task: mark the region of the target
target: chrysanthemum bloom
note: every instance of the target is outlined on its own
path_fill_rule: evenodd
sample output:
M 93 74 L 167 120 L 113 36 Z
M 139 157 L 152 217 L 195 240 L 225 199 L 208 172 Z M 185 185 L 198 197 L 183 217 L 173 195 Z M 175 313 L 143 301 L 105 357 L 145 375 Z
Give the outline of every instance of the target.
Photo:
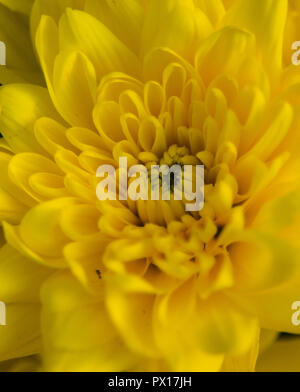
M 0 0 L 0 39 L 7 44 L 7 68 L 1 67 L 1 86 L 0 218 L 2 222 L 0 261 L 0 300 L 7 304 L 7 327 L 0 327 L 0 359 L 5 360 L 41 354 L 43 370 L 52 371 L 109 371 L 152 370 L 191 371 L 254 370 L 258 354 L 261 329 L 263 346 L 278 332 L 300 333 L 300 329 L 291 322 L 293 301 L 300 300 L 300 68 L 291 64 L 291 43 L 300 39 L 300 2 L 296 0 L 41 0 L 14 1 Z M 118 165 L 119 157 L 127 157 L 129 164 L 205 165 L 205 206 L 198 213 L 186 213 L 182 201 L 98 201 L 96 169 L 103 164 Z M 300 346 L 295 340 L 284 346 L 291 350 Z M 283 355 L 282 345 L 273 359 Z M 28 24 L 29 12 L 32 48 Z

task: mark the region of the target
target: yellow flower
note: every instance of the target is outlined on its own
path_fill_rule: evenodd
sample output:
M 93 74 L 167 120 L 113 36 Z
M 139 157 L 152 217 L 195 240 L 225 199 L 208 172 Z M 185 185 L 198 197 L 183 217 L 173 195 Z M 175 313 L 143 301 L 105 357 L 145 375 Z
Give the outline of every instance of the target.
M 258 354 L 261 329 L 298 334 L 300 329 L 291 322 L 293 301 L 300 300 L 300 178 L 299 174 L 300 110 L 300 68 L 291 64 L 291 44 L 300 39 L 300 2 L 296 0 L 46 0 L 24 1 L 24 8 L 16 1 L 1 1 L 0 9 L 0 38 L 8 47 L 7 68 L 1 67 L 0 114 L 0 207 L 1 232 L 0 269 L 0 300 L 6 303 L 8 325 L 0 328 L 0 357 L 3 361 L 38 354 L 42 356 L 42 369 L 50 371 L 165 371 L 185 371 L 254 370 Z M 203 164 L 205 168 L 205 205 L 200 212 L 185 213 L 183 201 L 99 201 L 96 196 L 97 168 L 105 163 L 118 167 L 119 157 L 127 157 L 129 164 Z M 272 342 L 276 332 L 271 332 L 267 341 Z M 41 65 L 38 69 L 34 51 Z M 30 48 L 30 35 L 35 45 Z M 17 33 L 12 36 L 12 24 Z

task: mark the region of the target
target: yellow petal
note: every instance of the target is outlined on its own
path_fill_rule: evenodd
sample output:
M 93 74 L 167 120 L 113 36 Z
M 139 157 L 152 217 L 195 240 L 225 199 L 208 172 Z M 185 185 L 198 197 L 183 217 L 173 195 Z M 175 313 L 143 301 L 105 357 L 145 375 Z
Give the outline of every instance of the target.
M 240 290 L 245 290 L 250 282 L 250 292 L 239 293 L 238 299 L 253 312 L 259 317 L 262 328 L 293 333 L 298 333 L 299 327 L 292 324 L 292 314 L 293 316 L 292 304 L 298 300 L 300 294 L 299 247 L 299 230 L 300 226 L 299 213 L 299 190 L 289 193 L 265 204 L 254 223 L 257 233 L 261 236 L 260 232 L 264 232 L 264 241 L 267 246 L 269 256 L 265 257 L 257 251 L 253 253 L 252 261 L 258 261 L 257 266 L 250 267 L 249 262 L 245 263 L 244 271 L 248 270 L 243 279 L 243 274 L 238 276 L 237 281 L 240 285 Z M 248 256 L 250 262 L 251 257 L 251 253 L 247 252 L 243 254 Z M 239 259 L 246 259 L 240 254 Z M 255 291 L 255 287 L 261 291 Z M 265 268 L 269 264 L 267 270 Z M 258 286 L 255 285 L 260 282 Z
M 257 336 L 247 353 L 243 355 L 239 356 L 233 356 L 229 355 L 225 357 L 222 367 L 221 371 L 226 372 L 254 372 L 255 370 L 257 359 L 259 352 L 259 328 L 257 331 Z
M 155 48 L 148 53 L 144 58 L 143 69 L 144 79 L 147 81 L 155 81 L 161 84 L 163 83 L 163 79 L 164 71 L 169 64 L 176 63 L 177 68 L 179 63 L 188 72 L 188 76 L 191 76 L 195 78 L 201 83 L 201 76 L 198 75 L 195 70 L 187 60 L 186 60 L 175 52 L 167 47 L 162 48 Z
M 262 329 L 260 335 L 260 342 L 259 351 L 260 355 L 262 354 L 270 348 L 276 341 L 280 335 L 280 333 L 279 332 L 270 330 Z
M 48 258 L 39 254 L 27 246 L 24 242 L 20 236 L 20 231 L 18 226 L 13 226 L 3 221 L 3 226 L 6 240 L 9 245 L 15 249 L 26 258 L 34 260 L 34 261 L 43 265 L 46 265 L 52 268 L 65 268 L 66 264 L 64 258 L 61 257 L 57 258 Z
M 17 0 L 1 0 L 0 3 L 1 3 L 12 10 L 13 11 L 15 11 L 26 14 L 28 15 L 30 12 L 34 0 L 25 0 L 21 2 Z
M 264 123 L 264 132 L 261 138 L 249 152 L 249 154 L 257 156 L 263 160 L 266 161 L 281 143 L 286 135 L 292 123 L 293 117 L 293 111 L 291 107 L 288 103 L 284 102 L 280 102 L 272 107 L 272 111 L 269 115 L 270 119 L 270 125 Z
M 232 27 L 228 27 L 219 31 L 212 35 L 200 45 L 195 61 L 196 67 L 204 81 L 207 85 L 215 78 L 221 74 L 225 74 L 231 76 L 236 76 L 240 68 L 246 60 L 254 54 L 255 44 L 254 36 L 249 32 Z
M 59 47 L 58 28 L 54 20 L 50 17 L 44 14 L 39 22 L 39 23 L 36 35 L 34 35 L 36 48 L 44 75 L 51 98 L 55 103 L 55 96 L 53 90 L 53 71 L 55 59 L 59 51 Z
M 254 33 L 256 37 L 258 49 L 258 54 L 263 60 L 264 64 L 270 72 L 272 77 L 276 76 L 282 65 L 282 54 L 284 31 L 286 21 L 288 1 L 286 0 L 266 0 L 262 1 L 258 0 L 236 0 L 224 18 L 223 25 L 227 25 L 234 26 L 246 29 Z
M 250 235 L 245 235 L 230 246 L 230 255 L 233 266 L 235 277 L 235 288 L 240 292 L 258 292 L 270 289 L 288 282 L 294 277 L 299 276 L 299 262 L 298 249 L 287 242 L 277 237 L 269 235 L 254 232 Z
M 20 237 L 28 247 L 42 256 L 53 258 L 61 257 L 63 248 L 68 241 L 60 227 L 60 218 L 63 211 L 67 206 L 74 204 L 76 200 L 69 198 L 64 198 L 62 199 L 52 200 L 38 205 L 27 213 L 23 219 L 20 226 Z
M 37 264 L 31 260 L 24 257 L 8 245 L 4 245 L 0 250 L 0 299 L 6 303 L 32 303 L 39 302 L 39 291 L 42 283 L 53 271 Z
M 46 89 L 37 86 L 29 85 L 16 85 L 3 86 L 0 90 L 0 118 L 1 132 L 11 148 L 15 153 L 28 151 L 33 152 L 43 152 L 43 150 L 36 141 L 33 130 L 35 121 L 40 117 L 48 116 L 57 119 L 58 117 Z
M 58 176 L 62 176 L 62 173 L 54 163 L 54 162 L 47 158 L 42 155 L 30 153 L 21 153 L 16 155 L 10 160 L 8 168 L 8 173 L 13 182 L 21 188 L 29 195 L 37 201 L 41 201 L 43 199 L 31 188 L 30 181 L 33 176 L 39 173 L 50 174 Z
M 86 205 L 78 205 L 66 207 L 63 212 L 61 216 L 60 222 L 62 229 L 66 235 L 74 241 L 77 241 L 85 239 L 99 232 L 98 227 L 98 221 L 100 217 L 100 213 L 96 206 L 92 205 Z
M 49 0 L 35 0 L 32 8 L 31 17 L 31 29 L 32 37 L 35 37 L 36 32 L 40 21 L 43 15 L 46 15 L 50 17 L 57 23 L 64 12 L 68 7 L 75 9 L 83 9 L 85 0 L 53 0 L 49 2 Z M 49 37 L 50 39 L 53 37 Z M 11 0 L 4 0 L 9 1 Z
M 257 338 L 257 331 L 258 327 L 257 320 L 249 313 L 242 311 L 244 310 L 226 297 L 223 292 L 212 295 L 206 300 L 197 300 L 194 292 L 195 288 L 196 280 L 190 281 L 175 291 L 170 295 L 157 301 L 157 318 L 158 316 L 157 333 L 158 338 L 163 329 L 176 325 L 177 332 L 174 337 L 177 336 L 191 346 L 198 347 L 202 352 L 217 356 L 227 354 L 234 356 L 238 356 L 246 354 Z M 174 344 L 170 340 L 169 345 Z
M 17 201 L 14 197 L 4 190 L 5 189 L 0 188 L 0 220 L 2 221 L 4 220 L 13 223 L 18 223 L 21 219 L 26 211 L 26 207 Z
M 131 0 L 116 2 L 109 0 L 105 0 L 100 2 L 96 2 L 93 0 L 87 0 L 85 6 L 85 11 L 96 17 L 105 25 L 123 42 L 135 53 L 138 54 L 139 50 L 139 39 L 136 38 L 140 36 L 143 22 L 143 8 L 139 0 Z
M 195 312 L 195 297 L 193 292 L 195 288 L 193 282 L 189 281 L 187 283 L 175 290 L 171 294 L 157 298 L 153 318 L 153 327 L 155 335 L 155 340 L 160 350 L 163 354 L 172 371 L 216 372 L 220 370 L 224 359 L 224 353 L 221 348 L 219 352 L 213 352 L 205 348 L 199 341 L 203 332 L 199 328 L 197 312 Z M 218 346 L 218 341 L 214 343 Z
M 6 194 L 13 198 L 19 205 L 23 205 L 26 209 L 35 205 L 36 201 L 24 191 L 20 187 L 18 183 L 14 183 L 10 177 L 8 171 L 9 165 L 11 161 L 12 156 L 6 153 L 0 153 L 0 162 L 1 184 L 1 190 Z M 20 212 L 20 208 L 16 208 L 16 212 Z
M 256 369 L 257 372 L 300 372 L 300 363 L 299 359 L 300 343 L 300 338 L 290 336 L 279 340 L 270 348 L 262 355 L 259 357 Z
M 195 0 L 195 4 L 208 16 L 211 21 L 213 25 L 217 25 L 221 21 L 224 16 L 226 12 L 224 5 L 222 0 Z
M 64 250 L 65 257 L 73 273 L 86 288 L 91 291 L 98 294 L 103 292 L 102 283 L 101 279 L 103 279 L 105 268 L 101 259 L 109 240 L 99 233 L 99 235 L 77 242 L 67 245 Z
M 6 320 L 7 326 L 0 326 L 0 360 L 4 361 L 9 359 L 18 358 L 35 354 L 41 352 L 40 331 L 40 304 L 30 304 L 24 303 L 20 304 L 11 303 L 13 304 L 7 304 L 6 309 Z
M 59 24 L 59 31 L 60 49 L 68 51 L 71 49 L 82 51 L 90 60 L 93 64 L 97 72 L 98 80 L 107 73 L 114 71 L 122 71 L 131 75 L 136 76 L 140 76 L 138 58 L 120 41 L 98 20 L 85 12 L 68 9 L 62 17 Z
M 195 52 L 200 42 L 212 32 L 212 28 L 209 20 L 205 14 L 198 8 L 194 6 L 193 0 L 166 0 L 162 1 L 158 0 L 151 0 L 149 9 L 146 15 L 142 36 L 142 53 L 145 55 L 154 48 L 163 47 L 168 47 L 191 62 L 193 61 Z
M 14 12 L 1 4 L 0 5 L 0 41 L 4 42 L 6 46 L 6 66 L 8 70 L 16 73 L 17 77 L 13 82 L 18 82 L 20 77 L 28 81 L 39 81 L 41 84 L 41 78 L 37 75 L 39 72 L 37 62 L 33 52 L 31 42 L 28 24 L 24 15 L 22 15 L 18 12 Z M 30 7 L 29 1 L 20 2 L 23 4 L 18 6 L 15 0 L 12 5 L 9 1 L 11 9 L 19 8 L 15 11 L 28 11 L 28 6 Z M 10 81 L 9 79 L 1 79 L 1 83 L 6 83 Z M 13 30 L 14 34 L 10 34 Z
M 70 144 L 66 136 L 66 128 L 61 124 L 50 118 L 43 117 L 36 121 L 34 129 L 35 136 L 40 145 L 53 157 L 59 149 L 65 149 L 73 151 L 74 147 Z
M 300 295 L 300 281 L 299 276 L 294 279 L 287 282 L 273 289 L 267 290 L 264 292 L 255 293 L 247 295 L 248 294 L 239 294 L 236 300 L 252 312 L 257 315 L 262 328 L 298 334 L 299 332 L 299 326 L 295 326 L 292 321 L 292 317 L 295 312 L 292 308 L 293 303 L 299 299 Z
M 49 371 L 128 371 L 134 367 L 137 359 L 124 346 L 117 334 L 108 316 L 102 300 L 96 297 L 88 295 L 72 275 L 66 272 L 54 277 L 47 281 L 43 287 L 41 296 L 43 305 L 42 318 L 42 329 L 44 340 L 44 370 Z
M 95 70 L 93 65 L 83 53 L 79 52 L 61 52 L 56 58 L 54 66 L 53 81 L 53 85 L 55 97 L 55 101 L 59 112 L 66 121 L 73 126 L 81 126 L 89 128 L 93 128 L 92 116 L 92 112 L 96 97 L 96 93 L 97 83 Z
M 131 349 L 140 354 L 151 358 L 155 358 L 159 357 L 159 352 L 154 340 L 152 325 L 152 316 L 154 300 L 154 296 L 150 294 L 129 293 L 119 292 L 113 286 L 108 292 L 106 300 L 110 315 L 124 340 Z

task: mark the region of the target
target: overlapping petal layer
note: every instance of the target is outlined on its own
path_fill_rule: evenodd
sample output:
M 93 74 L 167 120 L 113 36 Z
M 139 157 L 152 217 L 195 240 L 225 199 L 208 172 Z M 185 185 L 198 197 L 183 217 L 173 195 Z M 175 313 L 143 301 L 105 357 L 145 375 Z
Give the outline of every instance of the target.
M 259 348 L 260 329 L 299 333 L 291 321 L 291 304 L 298 299 L 300 289 L 299 222 L 299 98 L 300 68 L 293 68 L 288 61 L 288 45 L 296 36 L 300 2 L 283 0 L 206 0 L 127 0 L 122 2 L 78 0 L 59 1 L 35 0 L 31 12 L 31 34 L 46 83 L 30 84 L 37 69 L 33 55 L 25 59 L 18 47 L 19 42 L 10 41 L 5 29 L 0 28 L 0 39 L 9 40 L 12 69 L 18 63 L 27 73 L 9 76 L 0 91 L 0 127 L 4 137 L 0 145 L 0 216 L 3 229 L 0 269 L 0 298 L 8 302 L 8 312 L 14 326 L 24 319 L 22 333 L 15 327 L 4 332 L 5 344 L 0 345 L 0 358 L 4 360 L 41 353 L 40 336 L 43 342 L 43 368 L 52 371 L 146 370 L 201 371 L 254 370 Z M 101 165 L 114 165 L 118 177 L 123 174 L 119 164 L 119 157 L 126 157 L 130 165 L 143 164 L 148 169 L 153 164 L 203 165 L 205 169 L 205 206 L 200 212 L 186 213 L 183 201 L 126 200 L 100 202 L 96 195 L 96 170 Z M 8 23 L 21 25 L 22 47 L 28 53 L 29 31 L 26 16 L 31 3 L 23 7 L 1 1 L 0 15 L 7 15 Z M 40 308 L 42 317 L 41 329 L 39 323 Z

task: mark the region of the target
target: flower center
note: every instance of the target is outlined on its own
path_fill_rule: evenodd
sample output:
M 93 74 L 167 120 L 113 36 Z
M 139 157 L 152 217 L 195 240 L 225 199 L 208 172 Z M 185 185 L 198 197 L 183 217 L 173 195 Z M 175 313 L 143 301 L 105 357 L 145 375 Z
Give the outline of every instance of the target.
M 186 63 L 172 62 L 166 65 L 162 61 L 161 68 L 154 72 L 151 68 L 145 70 L 145 83 L 123 74 L 109 74 L 101 83 L 93 118 L 102 140 L 112 156 L 117 170 L 120 157 L 127 157 L 128 168 L 137 165 L 144 165 L 149 175 L 152 165 L 180 166 L 181 170 L 186 166 L 192 166 L 195 172 L 198 165 L 204 166 L 204 189 L 205 199 L 204 208 L 198 211 L 185 211 L 185 200 L 175 200 L 175 176 L 171 176 L 170 188 L 171 194 L 170 200 L 144 200 L 129 200 L 124 203 L 139 220 L 141 225 L 152 223 L 166 227 L 173 221 L 181 221 L 185 215 L 192 216 L 195 220 L 208 219 L 221 228 L 230 221 L 232 210 L 246 201 L 255 190 L 262 178 L 257 179 L 256 175 L 260 163 L 249 154 L 241 159 L 241 154 L 252 149 L 253 141 L 250 137 L 256 133 L 247 117 L 251 115 L 252 101 L 243 98 L 248 91 L 241 91 L 237 81 L 232 77 L 224 75 L 219 76 L 206 87 L 197 70 Z M 241 98 L 247 108 L 241 108 L 239 104 Z M 153 186 L 153 182 L 149 180 L 149 190 Z M 249 133 L 244 131 L 244 126 L 249 127 Z M 196 184 L 194 173 L 191 181 Z M 163 179 L 160 175 L 160 186 Z

